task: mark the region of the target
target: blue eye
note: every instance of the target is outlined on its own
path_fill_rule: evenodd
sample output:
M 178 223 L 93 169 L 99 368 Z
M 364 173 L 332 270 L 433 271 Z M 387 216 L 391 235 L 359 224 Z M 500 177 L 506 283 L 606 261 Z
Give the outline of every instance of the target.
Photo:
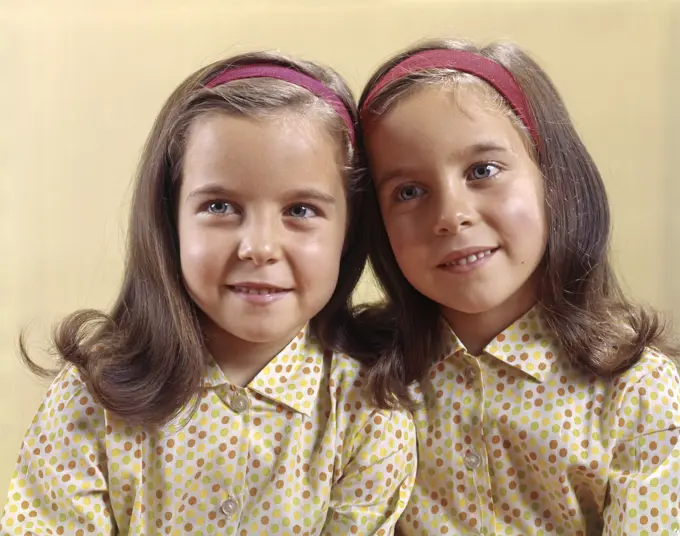
M 418 197 L 423 194 L 423 189 L 417 186 L 413 185 L 406 185 L 406 186 L 399 188 L 397 192 L 397 198 L 401 201 L 409 201 Z
M 232 213 L 234 212 L 234 207 L 230 203 L 222 201 L 217 201 L 209 203 L 207 210 L 210 214 L 221 215 Z
M 307 205 L 294 205 L 288 209 L 288 213 L 291 217 L 296 218 L 303 219 L 310 218 L 314 217 L 318 215 L 317 211 L 313 208 Z
M 483 164 L 477 164 L 470 168 L 470 175 L 473 180 L 478 180 L 491 178 L 500 172 L 500 169 L 496 165 L 489 163 L 485 163 Z

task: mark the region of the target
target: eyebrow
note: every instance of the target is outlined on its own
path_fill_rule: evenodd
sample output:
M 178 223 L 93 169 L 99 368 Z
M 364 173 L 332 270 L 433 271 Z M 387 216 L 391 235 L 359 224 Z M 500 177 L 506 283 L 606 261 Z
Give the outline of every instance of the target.
M 312 188 L 304 188 L 302 189 L 294 190 L 286 194 L 289 198 L 299 199 L 312 200 L 327 204 L 334 205 L 336 202 L 336 198 L 330 195 L 324 193 L 316 189 Z
M 476 155 L 491 152 L 511 152 L 509 148 L 505 146 L 492 141 L 486 142 L 481 142 L 473 144 L 465 148 L 461 153 L 472 155 Z
M 285 192 L 284 196 L 289 199 L 316 201 L 327 204 L 333 205 L 337 202 L 336 198 L 320 191 L 314 188 L 303 188 Z M 197 197 L 218 197 L 231 198 L 238 197 L 240 193 L 235 190 L 225 188 L 219 185 L 213 184 L 209 184 L 197 188 L 188 195 L 186 199 L 191 199 Z
M 396 168 L 387 173 L 375 177 L 375 181 L 376 185 L 380 187 L 384 185 L 397 178 L 403 177 L 411 174 L 410 170 L 406 168 Z
M 207 197 L 211 196 L 224 197 L 230 197 L 234 196 L 236 192 L 215 184 L 209 184 L 197 188 L 192 191 L 187 197 L 187 199 L 191 199 L 195 197 Z

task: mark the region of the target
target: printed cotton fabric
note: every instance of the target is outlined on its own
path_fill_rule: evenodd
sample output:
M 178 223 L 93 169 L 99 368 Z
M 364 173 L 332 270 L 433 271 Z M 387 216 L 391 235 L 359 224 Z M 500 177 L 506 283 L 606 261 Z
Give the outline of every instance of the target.
M 98 406 L 75 368 L 66 369 L 53 383 L 23 442 L 0 528 L 1 535 L 101 535 L 202 534 L 243 535 L 392 534 L 397 520 L 406 505 L 415 478 L 415 431 L 408 413 L 379 411 L 366 403 L 363 377 L 359 364 L 346 356 L 325 354 L 317 341 L 304 332 L 266 366 L 245 389 L 230 384 L 219 367 L 212 363 L 201 395 L 198 412 L 181 414 L 177 420 L 153 432 L 128 425 Z

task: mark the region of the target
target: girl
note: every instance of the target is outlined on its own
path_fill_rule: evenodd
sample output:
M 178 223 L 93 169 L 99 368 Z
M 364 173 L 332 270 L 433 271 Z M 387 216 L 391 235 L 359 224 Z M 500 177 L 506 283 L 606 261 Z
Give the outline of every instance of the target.
M 65 321 L 56 334 L 56 346 L 67 366 L 52 385 L 23 442 L 0 531 L 2 535 L 165 534 L 390 534 L 406 504 L 415 474 L 415 431 L 405 412 L 376 409 L 369 404 L 360 365 L 339 352 L 351 337 L 348 306 L 351 292 L 365 264 L 366 250 L 353 215 L 361 202 L 353 174 L 355 110 L 349 88 L 332 70 L 270 54 L 249 54 L 218 62 L 190 76 L 169 98 L 154 125 L 142 157 L 131 210 L 128 258 L 122 290 L 110 315 L 79 311 Z M 388 393 L 372 393 L 372 398 L 390 398 Z
M 360 105 L 367 156 L 376 196 L 366 210 L 372 242 L 370 259 L 388 298 L 384 308 L 364 310 L 364 320 L 380 321 L 385 335 L 383 371 L 389 368 L 390 357 L 403 352 L 407 381 L 420 380 L 413 390 L 420 465 L 414 492 L 399 526 L 403 534 L 606 535 L 676 534 L 680 528 L 680 380 L 671 356 L 675 356 L 655 314 L 631 305 L 618 287 L 608 256 L 610 216 L 604 186 L 596 166 L 577 135 L 559 95 L 542 69 L 514 45 L 496 44 L 480 49 L 466 42 L 435 41 L 397 55 L 378 70 L 365 89 Z

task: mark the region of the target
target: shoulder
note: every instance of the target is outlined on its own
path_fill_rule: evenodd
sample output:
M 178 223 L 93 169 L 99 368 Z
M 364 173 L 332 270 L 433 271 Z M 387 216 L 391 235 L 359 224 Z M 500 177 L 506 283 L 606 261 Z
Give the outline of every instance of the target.
M 361 363 L 346 354 L 337 352 L 326 352 L 324 357 L 328 364 L 329 376 L 329 380 L 336 388 L 339 387 L 345 390 L 352 391 L 360 388 L 364 384 L 366 373 L 365 366 Z
M 669 357 L 651 348 L 646 350 L 639 361 L 632 367 L 614 378 L 611 387 L 614 393 L 614 399 L 617 407 L 618 427 L 623 429 L 624 434 L 638 436 L 660 430 L 680 428 L 680 377 L 677 364 Z
M 32 424 L 31 429 L 58 429 L 63 426 L 68 431 L 91 429 L 101 423 L 96 417 L 104 417 L 104 410 L 95 400 L 78 369 L 72 364 L 63 369 L 53 381 L 40 406 Z
M 328 383 L 331 396 L 341 410 L 357 413 L 370 413 L 374 408 L 370 401 L 370 397 L 366 385 L 366 369 L 364 365 L 344 353 L 332 353 L 328 352 L 325 357 L 328 368 Z
M 662 388 L 680 385 L 680 380 L 678 370 L 678 366 L 672 359 L 660 352 L 652 348 L 647 348 L 637 363 L 633 366 L 617 376 L 614 380 L 620 390 L 624 390 L 639 386 L 658 387 Z
M 85 381 L 78 369 L 73 365 L 69 364 L 61 370 L 50 386 L 45 396 L 44 404 L 47 404 L 61 406 L 71 405 L 74 399 L 83 394 L 89 396 L 90 394 Z
M 411 415 L 407 410 L 399 409 L 386 410 L 376 407 L 372 402 L 367 387 L 365 366 L 356 360 L 345 354 L 334 352 L 330 358 L 329 387 L 336 406 L 338 418 L 346 427 L 351 428 L 358 434 L 359 429 L 377 427 L 389 434 L 394 434 L 399 430 L 398 436 L 408 436 L 413 430 L 413 423 Z

